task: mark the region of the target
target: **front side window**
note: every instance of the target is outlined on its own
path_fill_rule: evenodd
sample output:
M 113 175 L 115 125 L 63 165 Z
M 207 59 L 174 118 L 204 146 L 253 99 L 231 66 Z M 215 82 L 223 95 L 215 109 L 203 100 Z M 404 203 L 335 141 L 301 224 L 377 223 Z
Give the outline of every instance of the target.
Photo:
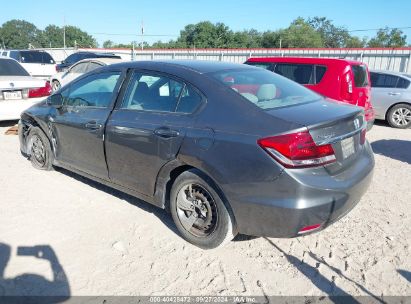
M 163 112 L 169 112 L 192 113 L 198 106 L 201 102 L 202 98 L 195 90 L 183 82 L 175 80 L 166 76 L 162 76 L 139 73 L 134 73 L 129 83 L 121 108 L 124 109 Z
M 114 90 L 121 74 L 120 72 L 104 72 L 106 73 L 94 74 L 84 78 L 72 84 L 69 88 L 69 94 L 65 93 L 64 104 L 68 106 L 97 107 L 108 107 L 112 99 Z
M 315 101 L 321 98 L 318 94 L 290 80 L 263 69 L 233 69 L 211 73 L 210 75 L 226 86 L 227 86 L 246 99 L 262 109 L 268 110 L 280 107 L 293 105 Z
M 314 67 L 313 65 L 305 64 L 284 64 L 280 63 L 282 64 L 277 64 L 274 70 L 274 72 L 285 77 L 294 81 L 300 84 L 314 84 L 314 80 L 313 73 Z

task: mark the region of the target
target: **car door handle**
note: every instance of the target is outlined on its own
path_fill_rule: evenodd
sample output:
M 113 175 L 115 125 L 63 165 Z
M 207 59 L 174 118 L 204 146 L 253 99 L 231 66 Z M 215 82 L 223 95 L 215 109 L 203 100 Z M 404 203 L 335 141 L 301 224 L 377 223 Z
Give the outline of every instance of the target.
M 154 129 L 154 134 L 158 136 L 163 138 L 167 138 L 176 137 L 180 135 L 180 134 L 177 130 L 173 130 L 169 128 L 159 128 L 155 130 Z
M 98 122 L 91 121 L 93 122 L 89 122 L 85 124 L 85 127 L 88 129 L 94 130 L 101 129 L 102 127 L 102 125 L 97 123 Z
M 395 92 L 389 92 L 388 95 L 392 96 L 396 96 L 401 95 L 401 93 Z

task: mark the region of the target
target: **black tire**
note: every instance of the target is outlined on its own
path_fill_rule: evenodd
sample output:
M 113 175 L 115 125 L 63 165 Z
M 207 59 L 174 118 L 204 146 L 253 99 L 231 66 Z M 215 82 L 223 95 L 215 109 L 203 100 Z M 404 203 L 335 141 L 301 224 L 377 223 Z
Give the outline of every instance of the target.
M 52 91 L 54 92 L 58 91 L 61 87 L 61 85 L 59 81 L 57 80 L 53 80 L 52 83 Z
M 170 209 L 172 217 L 177 228 L 183 238 L 192 244 L 204 249 L 211 249 L 222 246 L 229 242 L 236 236 L 237 232 L 235 228 L 234 219 L 230 209 L 228 209 L 218 192 L 211 179 L 204 175 L 198 170 L 193 169 L 184 172 L 177 177 L 172 186 L 170 197 Z M 176 198 L 183 193 L 192 193 L 190 197 L 186 196 L 185 203 L 188 200 L 194 201 L 192 210 L 186 208 L 180 209 L 181 205 Z M 197 218 L 188 231 L 183 224 L 184 221 L 186 226 L 188 221 L 194 216 Z
M 36 169 L 45 170 L 49 171 L 53 169 L 52 162 L 53 164 L 53 154 L 51 149 L 50 142 L 47 137 L 41 129 L 37 127 L 32 127 L 26 141 L 27 148 L 26 151 L 32 164 Z
M 387 121 L 391 127 L 403 129 L 409 128 L 411 125 L 411 105 L 407 104 L 397 104 L 390 109 L 387 114 Z

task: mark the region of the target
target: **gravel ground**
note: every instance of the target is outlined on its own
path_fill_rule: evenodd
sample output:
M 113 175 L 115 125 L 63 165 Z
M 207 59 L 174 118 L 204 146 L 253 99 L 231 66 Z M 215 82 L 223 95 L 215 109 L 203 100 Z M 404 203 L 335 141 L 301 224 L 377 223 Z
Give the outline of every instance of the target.
M 210 251 L 203 251 L 187 243 L 178 236 L 172 222 L 165 212 L 148 204 L 63 170 L 46 172 L 36 170 L 19 154 L 18 136 L 4 135 L 7 125 L 3 123 L 0 128 L 0 294 L 52 295 L 57 294 L 84 295 L 281 295 L 370 295 L 374 297 L 393 295 L 411 295 L 411 212 L 410 188 L 411 180 L 411 130 L 395 130 L 380 123 L 367 135 L 376 154 L 376 168 L 373 182 L 367 193 L 353 211 L 340 221 L 320 233 L 293 239 L 275 239 L 240 237 L 223 248 Z

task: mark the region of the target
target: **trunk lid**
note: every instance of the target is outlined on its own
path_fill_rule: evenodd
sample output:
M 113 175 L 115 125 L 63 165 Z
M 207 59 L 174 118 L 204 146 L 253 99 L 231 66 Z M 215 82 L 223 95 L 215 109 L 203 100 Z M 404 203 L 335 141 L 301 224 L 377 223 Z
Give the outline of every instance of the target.
M 0 76 L 0 90 L 15 90 L 29 88 L 37 88 L 42 87 L 46 84 L 44 80 L 34 78 L 30 76 Z
M 336 162 L 325 166 L 330 174 L 337 174 L 353 163 L 363 147 L 362 138 L 366 134 L 360 134 L 366 130 L 366 123 L 362 108 L 328 100 L 319 100 L 319 101 L 303 104 L 270 110 L 268 113 L 278 118 L 299 124 L 307 128 L 317 146 L 322 145 L 331 144 L 335 152 Z

